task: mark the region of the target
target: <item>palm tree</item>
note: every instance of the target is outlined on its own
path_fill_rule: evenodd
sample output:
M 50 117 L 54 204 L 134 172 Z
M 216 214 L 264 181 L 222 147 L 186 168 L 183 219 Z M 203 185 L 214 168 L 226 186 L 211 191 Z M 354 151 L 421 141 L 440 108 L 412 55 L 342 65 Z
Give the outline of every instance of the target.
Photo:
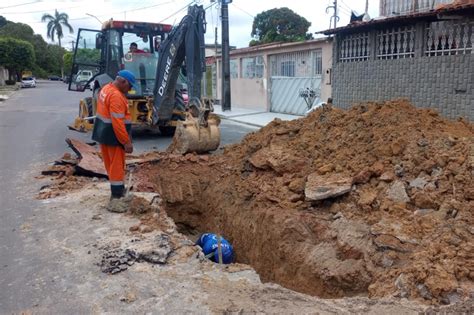
M 72 27 L 68 21 L 68 14 L 64 13 L 59 13 L 56 9 L 54 16 L 46 13 L 42 15 L 41 22 L 48 22 L 47 27 L 47 37 L 50 38 L 54 42 L 56 34 L 59 44 L 60 48 L 62 48 L 61 44 L 61 40 L 64 36 L 63 30 L 63 26 L 69 29 L 70 34 L 74 32 Z M 61 74 L 63 77 L 63 66 L 61 66 Z

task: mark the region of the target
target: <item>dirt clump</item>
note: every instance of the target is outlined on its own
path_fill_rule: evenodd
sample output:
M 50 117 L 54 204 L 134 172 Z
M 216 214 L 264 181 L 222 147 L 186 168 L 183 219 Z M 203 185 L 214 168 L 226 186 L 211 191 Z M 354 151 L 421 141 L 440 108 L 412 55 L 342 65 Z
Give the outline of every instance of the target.
M 160 231 L 164 231 L 167 233 L 172 233 L 176 228 L 173 220 L 168 217 L 165 212 L 161 210 L 162 206 L 159 195 L 152 193 L 143 193 L 137 192 L 132 194 L 133 197 L 129 205 L 128 215 L 136 217 L 141 221 L 139 223 L 130 227 L 128 231 L 139 234 L 146 234 L 157 230 Z
M 99 181 L 99 179 L 93 179 L 80 176 L 76 176 L 72 173 L 66 175 L 60 172 L 59 175 L 50 175 L 46 176 L 42 175 L 35 178 L 37 179 L 44 180 L 49 180 L 49 182 L 41 187 L 39 192 L 36 197 L 36 198 L 40 200 L 52 198 L 65 195 L 70 192 L 78 190 L 82 188 L 86 183 L 90 183 L 92 181 Z
M 474 125 L 464 120 L 452 121 L 443 118 L 432 110 L 415 108 L 404 100 L 379 103 L 360 104 L 347 111 L 329 107 L 319 109 L 302 119 L 286 122 L 275 120 L 259 131 L 248 135 L 241 143 L 226 147 L 222 154 L 210 156 L 176 156 L 163 154 L 152 163 L 140 165 L 134 176 L 137 191 L 154 191 L 161 195 L 163 206 L 176 223 L 190 230 L 219 233 L 225 236 L 234 247 L 238 262 L 252 265 L 264 281 L 276 282 L 290 289 L 323 297 L 367 296 L 378 297 L 396 296 L 422 300 L 427 303 L 448 304 L 463 300 L 473 292 L 474 268 L 473 219 Z

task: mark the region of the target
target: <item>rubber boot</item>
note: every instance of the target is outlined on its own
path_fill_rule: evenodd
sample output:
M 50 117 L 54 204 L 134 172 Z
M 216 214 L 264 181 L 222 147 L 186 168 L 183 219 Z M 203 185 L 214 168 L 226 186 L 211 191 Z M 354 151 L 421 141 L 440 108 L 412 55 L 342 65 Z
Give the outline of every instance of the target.
M 111 186 L 111 197 L 109 202 L 106 208 L 108 211 L 116 213 L 122 213 L 127 212 L 130 207 L 131 196 L 124 196 L 125 194 L 125 188 L 122 184 L 121 186 L 113 185 L 115 186 Z

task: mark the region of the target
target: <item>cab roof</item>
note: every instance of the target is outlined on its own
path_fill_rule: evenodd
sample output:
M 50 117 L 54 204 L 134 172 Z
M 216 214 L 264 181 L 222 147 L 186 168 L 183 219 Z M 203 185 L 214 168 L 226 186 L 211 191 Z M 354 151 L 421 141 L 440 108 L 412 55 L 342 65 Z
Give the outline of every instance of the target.
M 155 23 L 142 22 L 132 21 L 119 21 L 111 19 L 105 22 L 104 22 L 102 26 L 102 30 L 115 29 L 126 31 L 134 32 L 157 33 L 168 33 L 172 30 L 172 25 L 167 24 Z

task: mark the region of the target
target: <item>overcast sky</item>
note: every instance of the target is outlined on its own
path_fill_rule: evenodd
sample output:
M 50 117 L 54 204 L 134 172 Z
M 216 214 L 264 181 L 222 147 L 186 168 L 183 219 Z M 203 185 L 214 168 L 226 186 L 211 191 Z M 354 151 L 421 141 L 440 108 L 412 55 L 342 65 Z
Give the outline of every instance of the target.
M 100 29 L 101 25 L 98 20 L 103 21 L 112 18 L 116 20 L 129 20 L 149 22 L 158 22 L 170 24 L 177 24 L 185 14 L 185 8 L 194 1 L 186 0 L 143 0 L 139 1 L 129 0 L 64 0 L 60 1 L 50 0 L 1 0 L 0 5 L 0 14 L 12 21 L 25 23 L 31 26 L 35 32 L 42 35 L 44 39 L 50 42 L 46 37 L 46 23 L 41 23 L 41 17 L 45 12 L 54 15 L 54 9 L 69 14 L 70 22 L 74 29 L 85 28 Z M 333 11 L 326 13 L 326 7 L 332 4 L 332 0 L 233 0 L 233 3 L 229 4 L 229 21 L 230 45 L 240 48 L 247 47 L 251 37 L 252 23 L 255 16 L 263 11 L 275 8 L 288 7 L 296 13 L 311 22 L 310 32 L 315 32 L 329 28 L 329 21 Z M 215 5 L 211 6 L 211 0 L 195 1 L 209 8 L 206 11 L 207 26 L 206 43 L 214 43 L 214 28 L 218 26 L 218 42 L 221 43 L 221 32 L 220 9 Z M 365 10 L 365 0 L 338 0 L 339 26 L 348 24 L 351 9 L 361 13 Z M 369 14 L 372 18 L 378 15 L 379 0 L 369 0 Z M 76 35 L 66 34 L 62 42 L 70 47 L 71 41 L 75 39 Z M 88 14 L 95 15 L 97 19 L 87 15 Z

